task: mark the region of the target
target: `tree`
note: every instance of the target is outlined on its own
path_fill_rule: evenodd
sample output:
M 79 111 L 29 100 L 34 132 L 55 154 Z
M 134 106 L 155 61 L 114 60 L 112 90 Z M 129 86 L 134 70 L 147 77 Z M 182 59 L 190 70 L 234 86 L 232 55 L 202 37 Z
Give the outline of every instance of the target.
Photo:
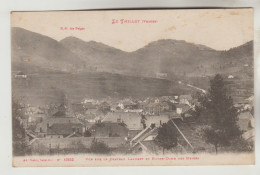
M 84 137 L 91 137 L 91 132 L 88 130 L 86 130 L 84 134 Z
M 20 121 L 24 114 L 23 113 L 23 108 L 19 101 L 12 99 L 12 136 L 13 154 L 15 156 L 22 156 L 28 154 L 29 154 L 30 150 L 27 146 L 25 129 L 24 128 Z
M 177 133 L 175 129 L 168 123 L 164 123 L 158 130 L 158 134 L 154 141 L 158 142 L 156 143 L 163 148 L 163 155 L 165 149 L 169 150 L 170 149 L 177 146 Z
M 238 138 L 242 135 L 237 124 L 237 111 L 233 105 L 233 101 L 231 97 L 227 95 L 227 90 L 226 90 L 224 81 L 221 75 L 217 74 L 210 82 L 210 88 L 206 97 L 202 104 L 205 113 L 209 119 L 209 126 L 203 132 L 203 136 L 206 142 L 214 145 L 216 153 L 218 152 L 218 148 L 221 147 L 230 146 L 233 140 Z
M 100 142 L 98 141 L 94 138 L 90 147 L 90 152 L 93 153 L 102 154 L 106 154 L 110 153 L 110 149 L 104 142 Z

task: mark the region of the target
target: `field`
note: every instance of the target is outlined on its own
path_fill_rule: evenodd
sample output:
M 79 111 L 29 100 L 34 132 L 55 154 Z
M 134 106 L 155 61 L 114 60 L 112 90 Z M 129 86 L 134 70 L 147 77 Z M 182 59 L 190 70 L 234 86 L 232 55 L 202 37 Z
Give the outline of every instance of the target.
M 41 74 L 32 74 L 27 76 L 30 78 L 24 79 L 12 78 L 12 84 L 13 94 L 16 98 L 23 97 L 26 102 L 32 104 L 43 105 L 53 103 L 61 102 L 65 96 L 72 102 L 80 102 L 84 97 L 97 99 L 111 97 L 120 99 L 130 97 L 138 99 L 148 97 L 170 95 L 191 94 L 192 89 L 183 85 L 179 85 L 178 82 L 161 79 L 151 78 L 145 78 L 107 73 L 77 73 L 79 74 L 51 72 L 47 73 L 46 72 Z

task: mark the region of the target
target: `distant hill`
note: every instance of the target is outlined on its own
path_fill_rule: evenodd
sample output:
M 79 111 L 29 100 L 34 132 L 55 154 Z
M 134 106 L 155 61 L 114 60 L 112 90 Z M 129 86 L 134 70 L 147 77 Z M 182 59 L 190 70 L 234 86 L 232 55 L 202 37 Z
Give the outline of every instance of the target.
M 214 58 L 220 55 L 220 53 L 209 48 L 204 46 L 191 44 L 184 41 L 168 40 L 161 40 L 153 42 L 133 52 L 125 52 L 109 46 L 99 43 L 93 41 L 87 42 L 74 37 L 68 37 L 60 41 L 63 46 L 69 49 L 76 54 L 89 65 L 91 65 L 96 68 L 100 71 L 113 72 L 124 74 L 147 76 L 155 77 L 156 73 L 181 74 L 187 71 L 190 72 L 195 68 L 190 68 L 203 63 L 204 64 L 208 62 L 216 62 L 218 61 Z
M 167 78 L 172 80 L 179 76 L 190 77 L 198 76 L 200 77 L 211 76 L 217 73 L 229 74 L 239 72 L 245 69 L 252 70 L 253 58 L 253 43 L 252 41 L 238 47 L 225 51 L 217 51 L 202 45 L 195 44 L 177 40 L 167 39 L 155 41 L 150 43 L 144 47 L 132 52 L 126 52 L 95 41 L 86 42 L 80 39 L 73 37 L 67 37 L 59 42 L 49 37 L 45 36 L 20 28 L 12 28 L 12 61 L 14 69 L 21 69 L 30 66 L 30 70 L 35 67 L 53 70 L 60 70 L 68 72 L 83 71 L 105 72 L 136 76 L 149 77 L 156 77 L 156 74 L 161 73 L 167 74 Z M 250 65 L 245 68 L 244 65 Z
M 68 71 L 72 71 L 78 69 L 82 69 L 85 63 L 85 62 L 81 60 L 78 56 L 74 54 L 68 49 L 64 47 L 57 41 L 49 37 L 36 33 L 26 30 L 21 28 L 13 27 L 11 31 L 12 56 L 13 70 L 17 67 L 20 69 L 25 69 L 37 67 L 48 69 Z
M 91 65 L 95 70 L 100 71 L 116 73 L 139 76 L 145 76 L 156 77 L 156 73 L 167 73 L 169 79 L 173 79 L 177 76 L 211 76 L 220 72 L 227 73 L 231 73 L 238 70 L 244 69 L 240 63 L 242 59 L 243 64 L 252 64 L 253 57 L 252 54 L 253 43 L 249 42 L 239 47 L 225 51 L 217 51 L 205 46 L 188 43 L 184 41 L 170 40 L 172 39 L 154 41 L 144 47 L 132 52 L 126 52 L 106 45 L 102 43 L 98 43 L 93 41 L 87 42 L 74 37 L 69 37 L 59 41 L 63 46 L 69 49 L 74 53 L 78 55 L 81 59 L 85 61 L 87 65 Z M 235 70 L 225 66 L 231 62 L 234 65 L 238 66 Z
M 127 55 L 127 53 L 118 49 L 108 46 L 102 43 L 96 42 L 94 41 L 86 42 L 80 39 L 73 37 L 68 37 L 64 39 L 59 42 L 66 48 L 70 50 L 75 54 L 81 59 L 84 60 L 87 66 L 87 70 L 93 70 L 109 72 L 116 72 L 119 70 L 125 70 L 120 66 L 124 66 L 126 64 L 124 62 Z

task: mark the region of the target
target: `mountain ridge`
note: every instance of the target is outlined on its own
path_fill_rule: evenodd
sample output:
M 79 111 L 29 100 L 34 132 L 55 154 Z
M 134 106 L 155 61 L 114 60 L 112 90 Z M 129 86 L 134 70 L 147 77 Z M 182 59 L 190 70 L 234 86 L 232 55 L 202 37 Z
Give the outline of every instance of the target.
M 46 36 L 20 28 L 12 28 L 12 61 L 17 64 L 22 63 L 26 65 L 33 64 L 41 67 L 65 71 L 71 72 L 76 71 L 89 71 L 106 72 L 149 77 L 156 77 L 158 73 L 166 73 L 168 78 L 172 79 L 176 76 L 209 76 L 219 72 L 233 72 L 239 70 L 232 70 L 225 65 L 231 61 L 233 66 L 239 66 L 239 69 L 242 69 L 242 65 L 247 64 L 251 65 L 253 60 L 252 58 L 253 48 L 253 41 L 250 41 L 240 46 L 224 51 L 218 51 L 203 45 L 189 43 L 183 40 L 162 39 L 148 43 L 147 45 L 132 52 L 128 52 L 112 47 L 100 42 L 92 41 L 87 42 L 76 37 L 70 36 L 58 41 Z M 20 61 L 27 57 L 31 57 L 28 62 Z

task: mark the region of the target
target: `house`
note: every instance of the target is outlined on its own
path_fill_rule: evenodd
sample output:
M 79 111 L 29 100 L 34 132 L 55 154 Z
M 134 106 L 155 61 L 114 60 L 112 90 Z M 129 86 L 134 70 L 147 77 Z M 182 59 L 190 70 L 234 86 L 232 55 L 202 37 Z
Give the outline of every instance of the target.
M 90 113 L 92 112 L 88 113 L 85 115 L 84 116 L 83 120 L 88 122 L 91 123 L 96 123 L 98 119 L 97 115 L 94 113 Z
M 176 113 L 179 114 L 183 114 L 190 110 L 191 108 L 189 105 L 185 104 L 177 104 L 176 107 Z
M 134 102 L 130 99 L 125 99 L 121 101 L 118 106 L 122 109 L 137 109 L 138 108 L 138 104 Z
M 162 101 L 160 104 L 160 109 L 161 107 L 160 111 L 165 112 L 173 111 L 176 110 L 176 105 L 170 101 Z
M 81 113 L 85 110 L 83 106 L 83 104 L 79 103 L 73 103 L 71 106 L 71 107 L 74 112 L 78 112 Z
M 233 79 L 235 77 L 233 75 L 229 75 L 228 78 L 229 79 Z
M 107 122 L 103 122 L 101 123 L 97 123 L 90 128 L 89 130 L 91 133 L 91 137 L 97 137 L 95 138 L 102 137 L 128 137 L 128 130 L 125 125 L 124 123 L 115 123 Z
M 27 77 L 27 75 L 20 71 L 20 73 L 19 71 L 16 75 L 15 73 L 15 78 L 17 78 L 26 79 Z
M 44 118 L 42 122 L 37 124 L 35 130 L 34 129 L 35 134 L 39 137 L 46 137 L 47 135 L 47 131 L 49 126 L 50 127 L 54 124 L 82 124 L 82 122 L 78 119 L 74 117 L 47 117 L 49 118 Z
M 125 109 L 124 112 L 129 112 L 142 113 L 143 111 L 143 109 Z
M 195 108 L 195 106 L 200 106 L 200 103 L 198 99 L 192 99 L 190 105 L 194 110 Z
M 30 106 L 26 108 L 25 114 L 29 115 L 32 114 L 44 114 L 44 111 L 38 107 L 34 107 Z
M 174 99 L 174 97 L 170 96 L 161 96 L 160 99 L 160 101 L 168 101 Z
M 165 112 L 164 111 L 163 115 L 167 116 L 172 119 L 173 118 L 180 118 L 181 116 L 181 114 L 177 114 L 176 109 L 175 111 Z
M 175 98 L 174 100 L 170 100 L 171 103 L 175 104 L 179 103 Z
M 158 72 L 157 74 L 156 72 L 156 78 L 165 79 L 167 78 L 167 73 L 162 73 Z
M 104 118 L 102 121 L 103 122 L 120 123 L 124 123 L 129 130 L 142 130 L 143 127 L 141 121 L 141 117 L 138 113 L 132 112 L 109 112 Z
M 77 113 L 79 114 L 75 114 L 76 118 L 85 126 L 86 130 L 87 130 L 91 127 L 96 123 L 97 123 L 98 119 L 99 120 L 101 119 L 98 117 L 93 116 L 93 118 L 88 118 L 84 115 Z
M 62 118 L 66 116 L 66 115 L 65 111 L 60 111 L 60 110 L 56 112 L 52 115 L 52 117 L 57 118 L 61 117 Z
M 160 103 L 160 99 L 158 98 L 154 98 L 154 103 Z
M 253 106 L 254 105 L 248 104 L 244 104 L 243 109 L 244 110 L 252 110 Z
M 97 104 L 99 102 L 97 100 L 91 99 L 85 99 L 80 103 L 84 104 L 88 103 Z
M 161 113 L 161 108 L 160 103 L 149 103 L 145 108 L 145 112 L 146 110 L 149 114 L 154 115 L 160 115 Z
M 251 96 L 246 99 L 246 100 L 250 102 L 253 102 L 254 100 L 254 96 Z
M 28 129 L 26 129 L 25 132 L 25 136 L 27 144 L 28 145 L 29 145 L 34 142 L 34 141 L 38 139 L 33 132 L 34 131 L 32 131 Z
M 91 109 L 97 109 L 97 105 L 92 103 L 93 102 L 87 102 L 83 104 L 84 109 L 88 109 L 86 110 Z
M 253 128 L 254 128 L 254 118 L 250 112 L 246 111 L 247 112 L 243 112 L 238 115 L 238 125 L 240 129 L 240 130 L 244 131 L 244 132 L 249 130 Z
M 158 128 L 156 128 L 150 132 L 143 140 L 143 142 L 148 141 L 154 141 L 156 137 L 158 134 Z
M 140 101 L 142 100 L 138 101 L 137 106 L 138 109 L 143 109 L 143 111 L 148 104 L 149 104 L 148 100 Z
M 192 98 L 192 96 L 190 95 L 180 95 L 179 97 L 179 101 L 181 104 L 185 104 L 190 105 Z
M 153 126 L 149 126 L 151 127 L 148 127 L 143 130 L 139 133 L 133 138 L 130 141 L 130 145 L 133 147 L 140 142 L 141 142 L 146 139 L 148 139 L 146 138 L 154 135 L 156 136 L 153 138 L 153 137 L 149 139 L 153 139 L 155 138 L 157 135 L 157 130 L 159 129 Z
M 29 116 L 27 115 L 22 115 L 24 116 L 19 116 L 18 119 L 20 123 L 21 126 L 22 124 L 23 128 L 28 128 L 29 126 Z
M 43 120 L 46 116 L 43 114 L 31 114 L 33 115 L 28 115 L 28 126 L 33 126 L 37 124 L 38 123 L 42 122 Z
M 117 107 L 116 108 L 116 109 L 120 108 L 118 109 L 124 109 L 124 104 L 122 103 L 118 103 Z
M 130 141 L 131 149 L 133 154 L 148 153 L 156 153 L 156 154 L 161 152 L 162 150 L 162 149 L 158 144 L 155 139 L 158 134 L 158 128 L 156 127 L 154 128 L 150 127 L 146 127 L 148 128 L 144 130 L 135 137 Z M 178 145 L 174 148 L 170 150 L 177 150 L 174 152 L 179 153 L 183 150 L 183 149 Z
M 146 118 L 145 123 L 147 127 L 150 127 L 152 125 L 154 125 L 156 127 L 160 127 L 163 123 L 167 123 L 169 120 L 170 119 L 168 115 L 162 115 L 158 116 L 145 116 L 145 120 Z
M 124 109 L 123 108 L 123 104 L 119 105 L 120 103 L 115 102 L 111 102 L 110 107 L 110 111 L 114 112 L 120 110 Z
M 79 137 L 84 135 L 83 134 L 85 133 L 85 126 L 83 124 L 79 123 L 54 123 L 51 125 L 47 124 L 47 131 L 46 138 L 61 138 L 77 136 Z
M 110 107 L 111 108 L 109 104 L 107 102 L 103 102 L 99 105 L 99 109 L 102 111 L 110 111 Z

